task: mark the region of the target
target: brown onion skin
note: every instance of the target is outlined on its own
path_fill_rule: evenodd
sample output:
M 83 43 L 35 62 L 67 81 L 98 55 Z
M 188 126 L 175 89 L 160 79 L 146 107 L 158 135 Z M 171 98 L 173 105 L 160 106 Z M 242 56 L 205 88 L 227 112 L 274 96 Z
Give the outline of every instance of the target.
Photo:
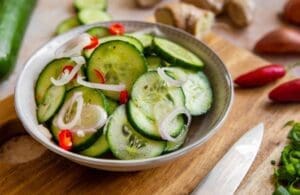
M 254 48 L 255 52 L 259 53 L 260 54 L 300 54 L 300 31 L 292 28 L 285 27 L 281 27 L 281 28 L 276 29 L 268 33 L 262 38 L 257 42 Z
M 284 8 L 283 16 L 285 20 L 287 20 L 289 22 L 300 25 L 300 0 L 289 0 L 286 4 Z

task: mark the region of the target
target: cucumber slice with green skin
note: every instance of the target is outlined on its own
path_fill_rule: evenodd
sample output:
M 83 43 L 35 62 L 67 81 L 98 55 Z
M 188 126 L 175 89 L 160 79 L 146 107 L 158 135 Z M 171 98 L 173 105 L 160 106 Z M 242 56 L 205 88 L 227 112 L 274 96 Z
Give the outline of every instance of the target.
M 47 121 L 54 116 L 54 115 L 60 107 L 63 102 L 65 95 L 66 91 L 65 86 L 51 86 L 47 91 L 45 95 L 44 99 L 40 105 L 38 106 L 37 115 L 38 121 L 39 123 L 43 123 Z
M 131 44 L 137 48 L 138 50 L 142 52 L 143 51 L 143 47 L 141 43 L 136 39 L 132 37 L 128 36 L 106 36 L 108 37 L 103 37 L 103 38 L 99 40 L 99 44 L 102 44 L 110 41 L 119 40 L 127 42 Z M 92 54 L 97 47 L 96 47 L 92 49 L 84 49 L 83 54 L 84 52 L 84 56 L 88 59 Z
M 162 120 L 173 110 L 178 107 L 184 107 L 185 102 L 185 98 L 182 89 L 179 87 L 168 87 L 164 80 L 162 80 L 156 71 L 150 71 L 140 77 L 135 83 L 133 87 L 131 95 L 131 99 L 128 104 L 127 109 L 128 117 L 133 126 L 142 134 L 150 138 L 160 140 L 162 139 L 159 133 L 159 128 L 158 130 L 159 122 Z M 184 125 L 184 120 L 182 115 L 180 115 L 170 123 L 168 128 L 171 136 L 176 137 L 180 134 Z
M 86 31 L 86 32 L 92 36 L 94 36 L 98 38 L 103 38 L 101 37 L 109 36 L 110 34 L 108 28 L 102 27 L 95 27 L 93 28 L 92 28 Z
M 208 79 L 204 73 L 202 72 L 195 72 L 179 68 L 171 68 L 166 72 L 171 76 L 176 78 L 183 77 L 187 77 L 187 81 L 183 84 L 182 88 L 185 95 L 186 100 L 185 105 L 189 112 L 194 116 L 202 115 L 203 114 L 207 112 L 211 107 L 213 100 L 213 93 Z
M 122 35 L 124 36 L 120 36 L 119 35 L 115 36 L 109 36 L 105 37 L 100 40 L 101 42 L 102 43 L 103 43 L 115 40 L 119 40 L 127 42 L 131 44 L 137 48 L 138 50 L 142 52 L 143 50 L 143 46 L 141 42 L 137 39 L 133 37 Z
M 158 56 L 167 61 L 172 65 L 181 66 L 188 68 L 199 69 L 203 68 L 204 64 L 202 60 L 200 58 L 190 51 L 179 45 L 173 42 L 166 39 L 155 37 L 153 41 L 154 45 L 154 50 Z
M 108 115 L 111 115 L 116 109 L 119 105 L 117 102 L 109 98 L 106 98 L 106 101 L 107 105 L 106 103 L 107 109 L 106 108 Z
M 36 83 L 35 90 L 35 95 L 36 101 L 38 105 L 41 104 L 44 99 L 44 97 L 46 93 L 50 86 L 52 86 L 51 77 L 56 78 L 56 79 L 60 76 L 63 71 L 63 69 L 66 65 L 71 66 L 75 66 L 75 62 L 74 62 L 69 58 L 61 58 L 63 59 L 58 59 L 54 60 L 47 65 L 43 70 L 40 75 Z M 72 88 L 75 84 L 76 86 L 76 81 L 74 81 L 67 84 L 67 89 Z
M 161 60 L 162 59 L 156 56 L 148 56 L 150 57 L 146 57 L 148 67 L 148 71 L 155 70 L 159 67 L 161 67 L 163 63 L 163 61 Z
M 76 92 L 81 92 L 84 100 L 84 104 L 88 104 L 100 106 L 105 109 L 106 107 L 106 100 L 104 95 L 98 90 L 92 89 L 85 87 L 76 87 L 69 91 L 66 95 L 65 102 L 69 100 Z M 91 146 L 98 138 L 101 135 L 102 131 L 101 129 L 96 132 L 90 132 L 85 134 L 85 136 L 81 137 L 76 134 L 73 134 L 73 150 L 75 151 L 79 151 L 84 150 Z M 56 116 L 52 122 L 51 129 L 52 133 L 57 140 L 57 138 L 60 130 L 56 125 Z
M 92 145 L 88 148 L 80 152 L 80 154 L 87 156 L 94 157 L 98 157 L 105 153 L 109 151 L 109 145 L 106 139 L 106 138 L 105 134 L 102 134 L 93 145 Z
M 136 80 L 140 76 L 147 71 L 146 60 L 142 53 L 138 50 L 132 45 L 123 41 L 118 40 L 114 41 L 110 41 L 100 45 L 93 53 L 89 60 L 87 70 L 87 77 L 90 82 L 100 82 L 94 70 L 102 71 L 100 72 L 104 75 L 107 84 L 118 84 L 122 83 L 126 85 L 126 90 L 130 93 L 133 84 Z M 119 100 L 119 93 L 110 91 L 102 91 L 105 95 L 115 100 Z
M 181 132 L 176 138 L 174 142 L 172 142 L 168 141 L 165 148 L 164 153 L 169 153 L 174 151 L 180 148 L 184 143 L 186 139 L 188 131 L 188 128 L 184 127 L 182 128 L 184 128 Z
M 109 145 L 111 150 L 115 157 L 123 160 L 142 159 L 154 157 L 160 155 L 164 150 L 166 142 L 161 141 L 157 141 L 149 139 L 144 137 L 135 130 L 128 121 L 126 114 L 125 107 L 126 106 L 122 105 L 114 112 L 107 124 L 107 130 L 106 134 Z
M 95 9 L 105 11 L 107 8 L 108 4 L 107 0 L 75 0 L 74 3 L 74 5 L 77 10 L 90 9 Z
M 139 40 L 142 44 L 144 48 L 151 47 L 152 47 L 153 37 L 152 35 L 145 34 L 139 35 L 141 34 L 137 34 L 131 33 L 132 34 L 127 34 L 127 35 L 135 38 Z
M 66 32 L 80 25 L 79 21 L 78 21 L 77 17 L 72 17 L 67 19 L 66 19 L 61 22 L 57 27 L 56 31 L 56 35 L 57 33 L 58 35 Z
M 91 24 L 100 22 L 111 21 L 112 19 L 112 17 L 106 12 L 101 11 L 94 9 L 82 9 L 78 14 L 78 18 L 81 24 Z

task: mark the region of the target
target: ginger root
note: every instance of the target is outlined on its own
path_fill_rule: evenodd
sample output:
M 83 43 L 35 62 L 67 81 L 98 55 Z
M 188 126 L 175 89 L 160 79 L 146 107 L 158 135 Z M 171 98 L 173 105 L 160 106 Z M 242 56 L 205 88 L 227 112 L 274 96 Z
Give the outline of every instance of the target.
M 152 7 L 160 2 L 162 0 L 136 0 L 136 4 L 137 3 L 139 7 L 143 8 L 147 8 Z
M 226 12 L 233 23 L 234 24 L 238 27 L 243 27 L 247 26 L 252 22 L 254 14 L 255 4 L 254 0 L 229 0 L 226 5 Z
M 206 33 L 210 31 L 214 23 L 214 15 L 211 11 L 205 10 L 200 9 L 192 5 L 187 4 L 179 2 L 177 3 L 167 4 L 155 10 L 155 18 L 157 22 L 173 26 L 184 30 L 192 34 L 201 39 Z
M 180 0 L 185 3 L 191 4 L 198 7 L 202 9 L 209 10 L 217 14 L 221 13 L 223 10 L 224 5 L 226 0 Z

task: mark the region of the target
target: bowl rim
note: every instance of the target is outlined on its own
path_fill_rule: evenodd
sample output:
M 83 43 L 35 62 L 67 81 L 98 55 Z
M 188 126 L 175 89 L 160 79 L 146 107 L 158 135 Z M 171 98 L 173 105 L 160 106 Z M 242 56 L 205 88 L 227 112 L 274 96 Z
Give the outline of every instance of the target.
M 24 67 L 18 79 L 15 89 L 15 108 L 18 116 L 27 132 L 37 141 L 51 151 L 62 156 L 71 160 L 92 165 L 97 165 L 110 166 L 121 167 L 125 165 L 130 166 L 137 166 L 148 165 L 149 163 L 162 162 L 166 162 L 173 159 L 179 158 L 195 149 L 204 143 L 217 132 L 217 131 L 222 125 L 226 119 L 231 109 L 233 103 L 234 95 L 234 87 L 232 79 L 230 74 L 228 70 L 223 62 L 213 49 L 208 46 L 203 42 L 197 39 L 188 33 L 180 29 L 175 28 L 167 25 L 156 23 L 139 21 L 129 20 L 115 20 L 108 22 L 102 22 L 89 25 L 80 26 L 66 33 L 53 38 L 45 44 L 36 50 L 26 62 Z M 228 81 L 230 92 L 228 95 L 228 100 L 224 109 L 219 118 L 209 132 L 200 139 L 189 145 L 185 147 L 179 149 L 173 152 L 155 157 L 145 159 L 129 160 L 110 159 L 98 158 L 90 157 L 75 153 L 64 150 L 59 147 L 55 144 L 47 143 L 45 142 L 32 130 L 34 125 L 32 124 L 28 124 L 25 120 L 25 114 L 22 110 L 22 106 L 19 100 L 21 97 L 22 80 L 24 80 L 24 73 L 27 68 L 32 65 L 31 61 L 35 58 L 35 56 L 39 55 L 39 51 L 55 42 L 63 37 L 66 37 L 76 31 L 83 29 L 90 28 L 98 26 L 106 26 L 115 22 L 128 24 L 132 23 L 167 29 L 167 30 L 172 31 L 176 31 L 191 39 L 204 47 L 212 53 L 216 59 L 222 66 L 225 76 Z

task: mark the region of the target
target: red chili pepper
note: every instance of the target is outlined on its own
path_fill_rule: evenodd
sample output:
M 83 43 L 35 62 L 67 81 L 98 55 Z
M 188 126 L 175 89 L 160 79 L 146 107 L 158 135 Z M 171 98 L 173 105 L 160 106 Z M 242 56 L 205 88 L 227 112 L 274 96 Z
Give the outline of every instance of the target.
M 237 78 L 236 78 L 234 82 L 241 87 L 248 88 L 252 87 L 256 87 L 263 86 L 278 79 L 283 77 L 286 73 L 286 70 L 284 66 L 282 65 L 276 64 L 272 64 L 254 70 L 242 75 Z
M 85 47 L 83 48 L 86 49 L 92 49 L 98 46 L 99 42 L 99 39 L 97 37 L 93 36 L 90 38 L 91 42 L 91 43 Z
M 94 69 L 94 71 L 96 75 L 99 80 L 100 83 L 105 83 L 106 81 L 104 74 L 100 71 L 96 69 Z
M 109 31 L 111 35 L 123 35 L 125 32 L 125 28 L 123 24 L 119 23 L 114 23 L 116 24 L 112 24 L 109 28 Z
M 73 145 L 72 138 L 72 134 L 70 130 L 64 129 L 66 130 L 61 130 L 59 133 L 58 138 L 59 136 L 59 146 L 64 149 L 69 151 L 69 149 L 70 151 Z
M 300 79 L 296 79 L 282 84 L 278 86 L 269 93 L 269 98 L 274 101 L 277 102 L 287 103 L 290 102 L 300 102 Z
M 119 101 L 120 104 L 126 104 L 128 102 L 129 98 L 128 91 L 126 90 L 124 90 L 120 92 Z
M 66 70 L 70 71 L 68 72 L 70 73 L 72 71 L 74 67 L 71 65 L 65 65 L 63 68 L 63 72 Z M 72 79 L 72 80 L 78 77 L 76 76 L 78 75 L 77 73 Z

